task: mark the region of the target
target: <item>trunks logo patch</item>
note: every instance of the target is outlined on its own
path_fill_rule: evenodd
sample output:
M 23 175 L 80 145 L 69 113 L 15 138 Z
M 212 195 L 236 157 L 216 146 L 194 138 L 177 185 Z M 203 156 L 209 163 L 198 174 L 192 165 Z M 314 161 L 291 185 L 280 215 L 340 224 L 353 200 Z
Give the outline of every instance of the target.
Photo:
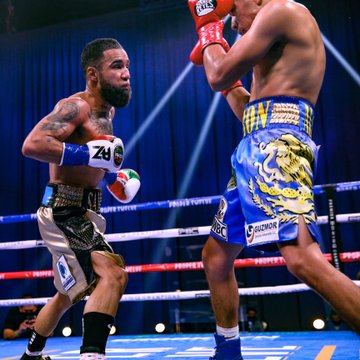
M 245 233 L 247 244 L 251 245 L 259 243 L 262 243 L 270 241 L 279 241 L 279 220 L 277 219 L 268 220 L 249 224 L 245 226 Z
M 218 210 L 215 216 L 211 227 L 211 231 L 217 235 L 219 237 L 227 241 L 228 238 L 227 233 L 227 226 L 223 221 L 228 207 L 228 203 L 224 197 L 221 197 L 219 205 Z
M 67 291 L 76 284 L 76 280 L 75 279 L 71 273 L 67 262 L 64 256 L 65 255 L 61 255 L 56 264 L 64 290 Z
M 217 213 L 216 215 L 218 219 L 223 220 L 227 210 L 228 206 L 228 204 L 224 197 L 221 197 Z
M 307 224 L 316 222 L 316 218 L 314 208 L 314 195 L 312 189 L 312 181 L 313 175 L 311 167 L 315 160 L 313 152 L 310 146 L 304 143 L 292 134 L 284 134 L 267 142 L 258 143 L 259 153 L 256 160 L 253 164 L 257 171 L 258 176 L 249 179 L 248 186 L 254 204 L 266 214 L 270 218 L 276 218 L 282 223 L 298 223 L 298 215 L 303 215 Z

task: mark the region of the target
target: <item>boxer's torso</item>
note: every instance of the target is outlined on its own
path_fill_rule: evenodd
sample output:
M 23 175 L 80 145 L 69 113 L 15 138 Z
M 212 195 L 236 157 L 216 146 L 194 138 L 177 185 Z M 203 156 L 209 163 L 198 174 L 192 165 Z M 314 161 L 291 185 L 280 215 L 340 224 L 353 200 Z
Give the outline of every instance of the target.
M 325 51 L 320 31 L 316 22 L 308 10 L 300 4 L 292 3 L 290 7 L 296 7 L 289 16 L 289 20 L 281 18 L 273 21 L 278 21 L 284 25 L 284 36 L 273 44 L 265 56 L 253 69 L 253 79 L 251 91 L 251 101 L 264 97 L 284 95 L 289 96 L 300 97 L 306 99 L 315 105 L 323 80 L 325 69 Z M 271 6 L 277 5 L 276 0 L 268 3 L 256 16 L 262 17 L 262 11 L 269 11 Z M 286 18 L 286 10 L 277 16 Z M 282 2 L 280 5 L 286 6 Z
M 76 144 L 82 145 L 92 140 L 99 135 L 106 135 L 113 134 L 112 119 L 114 115 L 114 111 L 112 107 L 110 111 L 97 107 L 94 100 L 85 91 L 74 95 L 63 101 L 73 100 L 77 100 L 76 103 L 79 107 L 88 107 L 86 114 L 70 136 L 66 140 L 66 142 Z M 59 166 L 56 164 L 50 164 L 50 183 L 58 183 L 88 188 L 96 187 L 102 179 L 104 175 L 104 171 L 102 169 L 85 166 Z

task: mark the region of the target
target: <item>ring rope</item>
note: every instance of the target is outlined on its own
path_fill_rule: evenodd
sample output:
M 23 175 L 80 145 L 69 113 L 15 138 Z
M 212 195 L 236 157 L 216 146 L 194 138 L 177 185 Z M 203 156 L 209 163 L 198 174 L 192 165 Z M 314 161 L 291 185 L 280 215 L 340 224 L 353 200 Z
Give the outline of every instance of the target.
M 131 273 L 166 272 L 201 270 L 203 269 L 203 265 L 201 261 L 194 262 L 167 263 L 159 264 L 130 265 L 126 266 L 126 272 Z M 234 268 L 257 267 L 266 267 L 285 266 L 286 263 L 283 257 L 261 257 L 259 258 L 236 259 L 234 263 Z M 46 278 L 53 277 L 53 270 L 32 270 L 28 271 L 8 272 L 0 272 L 0 280 L 29 279 Z M 345 252 L 340 254 L 340 258 L 342 262 L 355 262 L 360 261 L 360 251 L 355 252 Z M 332 254 L 323 254 L 328 261 L 332 260 Z
M 121 212 L 136 211 L 158 209 L 166 209 L 205 205 L 218 204 L 222 196 L 218 195 L 217 196 L 213 196 L 190 198 L 142 203 L 129 205 L 113 206 L 103 207 L 100 209 L 101 213 L 105 214 Z M 321 194 L 331 189 L 337 192 L 360 190 L 360 181 L 354 181 L 352 182 L 346 182 L 334 184 L 314 185 L 313 190 L 314 194 Z M 14 215 L 0 216 L 0 223 L 12 223 L 33 221 L 37 219 L 36 213 L 30 213 L 32 214 Z
M 209 290 L 198 290 L 194 291 L 186 291 L 164 292 L 147 293 L 137 294 L 124 294 L 120 302 L 141 301 L 162 301 L 166 300 L 170 301 L 179 300 L 184 300 L 204 298 L 210 297 L 210 293 Z M 282 295 L 285 293 L 292 293 L 313 290 L 304 284 L 293 284 L 291 285 L 285 285 L 261 287 L 239 288 L 238 291 L 240 296 L 266 295 Z M 35 305 L 44 305 L 52 298 L 42 297 L 44 298 L 22 299 L 16 299 L 0 300 L 0 307 L 10 306 Z M 360 287 L 360 281 L 353 281 L 356 285 Z
M 121 206 L 114 206 L 101 208 L 102 213 L 108 213 L 166 208 L 176 208 L 192 206 L 216 204 L 220 201 L 221 196 L 206 197 L 163 201 Z M 106 235 L 108 242 L 136 240 L 147 238 L 162 238 L 204 235 L 210 233 L 210 226 L 159 230 Z M 209 297 L 209 290 L 189 291 L 179 291 L 174 292 L 131 294 L 126 294 L 122 297 L 122 301 L 176 300 L 182 300 Z M 189 262 L 185 263 L 152 264 L 127 266 L 126 270 L 131 273 L 159 271 L 179 271 L 203 269 L 203 262 Z M 239 295 L 256 295 L 279 294 L 311 290 L 307 285 L 303 284 L 286 285 L 239 289 Z M 245 267 L 284 266 L 286 261 L 281 257 L 270 257 L 266 258 L 242 259 L 235 260 L 235 268 Z M 314 194 L 326 193 L 330 190 L 337 192 L 355 190 L 360 190 L 360 181 L 320 185 L 314 186 Z M 0 273 L 0 279 L 44 278 L 53 276 L 53 270 Z M 43 240 L 28 240 L 14 242 L 0 243 L 0 250 L 45 246 Z M 17 306 L 27 304 L 46 304 L 51 298 L 20 299 L 0 300 L 0 306 Z M 26 214 L 11 216 L 0 216 L 0 223 L 21 222 L 37 220 L 36 214 Z M 360 213 L 353 214 L 342 214 L 336 215 L 336 222 L 360 222 Z M 352 253 L 340 253 L 342 262 L 360 261 L 360 251 Z M 329 220 L 328 216 L 319 216 L 317 224 L 326 224 Z M 332 254 L 324 254 L 329 262 L 332 258 Z M 354 281 L 355 285 L 360 286 L 360 281 Z
M 204 235 L 209 235 L 211 226 L 200 226 L 198 227 L 179 228 L 156 230 L 142 231 L 110 234 L 106 234 L 105 237 L 108 242 L 121 242 L 155 238 L 163 238 L 186 237 Z M 0 242 L 0 250 L 9 250 L 33 248 L 46 246 L 43 240 L 22 240 L 22 241 Z M 360 222 L 360 213 L 350 213 L 348 214 L 340 214 L 336 215 L 336 221 L 339 223 Z M 328 216 L 318 216 L 317 222 L 319 225 L 328 224 Z

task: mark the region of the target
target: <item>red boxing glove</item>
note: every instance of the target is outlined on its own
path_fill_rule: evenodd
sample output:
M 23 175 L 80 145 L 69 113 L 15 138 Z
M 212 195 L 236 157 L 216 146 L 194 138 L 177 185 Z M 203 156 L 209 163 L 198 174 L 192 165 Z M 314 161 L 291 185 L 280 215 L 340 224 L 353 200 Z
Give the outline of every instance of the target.
M 199 40 L 194 47 L 190 54 L 190 60 L 194 65 L 199 66 L 203 66 L 203 49 L 208 45 L 201 44 Z M 221 44 L 224 48 L 226 52 L 229 51 L 230 47 L 226 40 L 222 38 L 222 35 L 220 41 Z
M 221 45 L 222 45 L 226 52 L 229 51 L 230 47 L 227 42 L 223 37 L 223 33 L 224 23 L 221 19 L 220 21 L 213 23 L 211 23 L 207 24 L 200 28 L 198 32 L 199 36 L 199 40 L 202 51 L 203 52 L 206 47 L 211 44 L 217 43 Z
M 200 66 L 204 65 L 203 64 L 203 60 L 202 49 L 200 42 L 201 41 L 198 41 L 191 52 L 189 57 L 191 62 L 195 65 Z
M 227 52 L 230 47 L 222 35 L 224 24 L 221 20 L 224 17 L 232 10 L 234 0 L 188 0 L 188 5 L 195 22 L 197 31 L 199 36 L 200 42 L 195 45 L 190 55 L 190 61 L 199 66 L 203 65 L 202 53 L 207 46 L 214 43 L 220 43 Z
M 231 90 L 237 87 L 242 87 L 243 85 L 241 81 L 242 80 L 239 80 L 237 81 L 232 85 L 228 88 L 222 91 L 221 92 L 221 93 L 225 98 Z
M 188 5 L 191 13 L 195 22 L 197 31 L 202 27 L 207 24 L 219 21 L 227 15 L 233 8 L 234 0 L 188 0 Z

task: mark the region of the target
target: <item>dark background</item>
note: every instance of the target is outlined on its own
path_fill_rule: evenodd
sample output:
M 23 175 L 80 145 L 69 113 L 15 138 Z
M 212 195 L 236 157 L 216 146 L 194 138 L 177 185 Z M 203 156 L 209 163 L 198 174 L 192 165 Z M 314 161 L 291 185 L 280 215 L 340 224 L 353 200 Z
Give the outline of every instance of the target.
M 123 139 L 126 146 L 188 65 L 188 55 L 197 40 L 192 20 L 185 1 L 168 0 L 116 1 L 59 1 L 1 0 L 0 5 L 0 132 L 2 136 L 0 157 L 3 170 L 0 183 L 0 216 L 36 213 L 48 176 L 48 166 L 21 156 L 21 146 L 24 139 L 35 124 L 50 111 L 58 100 L 85 88 L 79 64 L 79 56 L 84 45 L 96 37 L 116 37 L 130 56 L 133 96 L 130 106 L 117 112 L 114 122 L 115 134 Z M 126 157 L 124 166 L 138 170 L 142 178 L 142 188 L 134 203 L 222 194 L 230 174 L 230 156 L 241 137 L 241 126 L 232 114 L 225 101 L 221 98 L 188 187 L 180 190 L 214 94 L 209 89 L 202 68 L 193 67 Z M 319 0 L 302 2 L 311 10 L 325 36 L 355 71 L 355 80 L 328 49 L 327 69 L 323 88 L 317 105 L 314 138 L 321 147 L 315 183 L 320 184 L 360 180 L 359 160 L 360 108 L 359 70 L 360 58 L 360 8 L 358 0 Z M 164 322 L 169 332 L 175 331 L 176 313 L 182 331 L 214 331 L 214 326 L 208 298 L 199 300 L 120 303 L 116 324 L 121 334 L 152 333 L 157 322 Z M 328 315 L 329 309 L 313 291 L 296 294 L 242 297 L 242 306 L 256 306 L 261 317 L 267 321 L 271 331 L 311 329 L 311 322 L 315 317 Z M 107 215 L 109 233 L 209 225 L 217 205 L 181 209 L 174 214 L 174 210 L 157 210 Z M 113 243 L 116 251 L 123 254 L 128 265 L 171 262 L 198 261 L 206 236 L 184 238 L 158 239 Z M 130 275 L 127 293 L 207 289 L 203 271 L 176 273 L 154 273 Z M 0 251 L 0 272 L 51 269 L 51 259 L 46 249 Z M 240 287 L 280 285 L 298 283 L 283 267 L 236 270 Z M 0 280 L 0 299 L 18 298 L 29 292 L 38 297 L 50 297 L 55 293 L 51 280 Z M 0 242 L 40 239 L 35 222 L 1 225 Z M 359 251 L 359 224 L 340 225 L 340 234 L 344 251 Z M 342 213 L 359 212 L 359 192 L 337 193 L 337 212 Z M 60 325 L 72 324 L 76 335 L 80 335 L 82 302 L 66 314 Z M 319 215 L 327 214 L 326 197 L 320 194 L 316 199 Z M 358 263 L 345 264 L 345 273 L 354 279 L 360 268 Z M 326 226 L 322 226 L 322 249 L 329 252 L 329 234 Z M 114 200 L 105 192 L 102 206 L 115 205 Z M 227 25 L 224 36 L 231 42 L 236 38 Z M 246 250 L 241 257 L 258 257 L 257 252 Z M 242 79 L 248 89 L 252 78 L 250 74 Z M 1 325 L 8 308 L 0 308 Z

